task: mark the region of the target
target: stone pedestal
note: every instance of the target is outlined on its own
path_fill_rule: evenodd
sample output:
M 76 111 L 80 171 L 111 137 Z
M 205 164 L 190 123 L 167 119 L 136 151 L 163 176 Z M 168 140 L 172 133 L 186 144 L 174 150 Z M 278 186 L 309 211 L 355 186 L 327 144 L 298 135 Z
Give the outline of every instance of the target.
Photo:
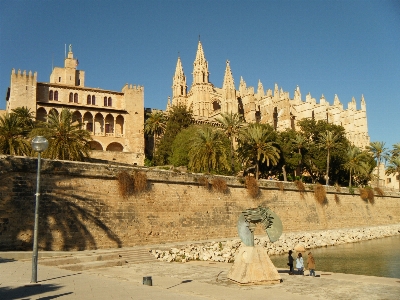
M 281 278 L 277 270 L 270 259 L 265 248 L 257 246 L 255 247 L 244 247 L 240 248 L 239 253 L 236 255 L 234 263 L 228 273 L 227 278 L 239 284 L 247 285 L 262 284 L 273 284 L 281 282 Z

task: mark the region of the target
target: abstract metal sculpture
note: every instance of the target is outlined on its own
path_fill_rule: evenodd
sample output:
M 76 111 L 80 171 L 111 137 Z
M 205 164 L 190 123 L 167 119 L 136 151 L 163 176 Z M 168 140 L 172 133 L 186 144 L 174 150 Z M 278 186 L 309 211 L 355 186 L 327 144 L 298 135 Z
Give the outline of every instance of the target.
M 259 206 L 261 207 L 247 209 L 240 214 L 237 225 L 238 233 L 243 243 L 247 246 L 254 246 L 254 231 L 257 224 L 260 223 L 262 224 L 271 242 L 274 242 L 278 240 L 282 233 L 283 228 L 282 223 L 279 217 L 271 210 L 267 207 L 263 207 Z

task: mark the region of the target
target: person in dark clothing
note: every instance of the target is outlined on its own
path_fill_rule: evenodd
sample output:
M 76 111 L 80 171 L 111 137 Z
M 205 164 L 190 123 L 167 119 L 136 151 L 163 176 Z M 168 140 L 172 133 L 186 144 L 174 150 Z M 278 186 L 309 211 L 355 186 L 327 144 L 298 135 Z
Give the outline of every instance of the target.
M 292 252 L 293 254 L 292 250 L 289 250 L 288 259 L 288 264 L 287 264 L 290 268 L 289 275 L 293 275 L 294 273 L 293 264 L 294 260 L 292 256 Z

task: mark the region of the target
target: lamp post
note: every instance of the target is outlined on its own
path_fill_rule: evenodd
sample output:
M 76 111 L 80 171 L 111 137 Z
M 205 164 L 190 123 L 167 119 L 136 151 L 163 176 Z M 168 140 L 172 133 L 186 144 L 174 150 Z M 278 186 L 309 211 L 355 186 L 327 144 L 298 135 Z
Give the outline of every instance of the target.
M 48 147 L 48 140 L 42 136 L 37 136 L 31 140 L 31 144 L 34 151 L 39 153 L 38 154 L 37 180 L 36 192 L 35 196 L 36 196 L 35 212 L 34 231 L 33 251 L 32 258 L 32 272 L 31 283 L 37 283 L 37 274 L 38 252 L 38 215 L 39 211 L 40 189 L 40 181 L 41 159 L 41 152 L 45 151 Z

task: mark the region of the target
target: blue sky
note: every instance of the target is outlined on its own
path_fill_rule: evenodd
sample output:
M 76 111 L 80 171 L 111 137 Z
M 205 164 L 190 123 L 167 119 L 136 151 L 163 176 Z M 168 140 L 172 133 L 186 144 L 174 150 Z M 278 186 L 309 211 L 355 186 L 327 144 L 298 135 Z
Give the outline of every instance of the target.
M 145 107 L 165 109 L 168 97 L 171 93 L 172 78 L 179 54 L 190 87 L 192 79 L 192 71 L 199 35 L 209 64 L 210 81 L 218 87 L 222 86 L 226 60 L 229 60 L 237 89 L 241 75 L 248 85 L 256 88 L 259 78 L 265 88 L 273 89 L 275 82 L 293 97 L 294 88 L 299 84 L 303 101 L 308 92 L 319 101 L 321 94 L 332 104 L 335 93 L 346 108 L 352 97 L 356 98 L 358 110 L 362 93 L 367 103 L 368 125 L 371 141 L 384 141 L 388 147 L 400 141 L 400 1 L 217 1 L 109 1 L 104 0 L 36 1 L 0 0 L 0 96 L 0 110 L 5 108 L 5 98 L 12 68 L 38 72 L 38 81 L 48 82 L 52 66 L 63 66 L 65 44 L 72 44 L 74 54 L 79 60 L 78 68 L 86 72 L 85 82 L 86 86 L 120 91 L 125 83 L 139 84 L 145 87 Z

